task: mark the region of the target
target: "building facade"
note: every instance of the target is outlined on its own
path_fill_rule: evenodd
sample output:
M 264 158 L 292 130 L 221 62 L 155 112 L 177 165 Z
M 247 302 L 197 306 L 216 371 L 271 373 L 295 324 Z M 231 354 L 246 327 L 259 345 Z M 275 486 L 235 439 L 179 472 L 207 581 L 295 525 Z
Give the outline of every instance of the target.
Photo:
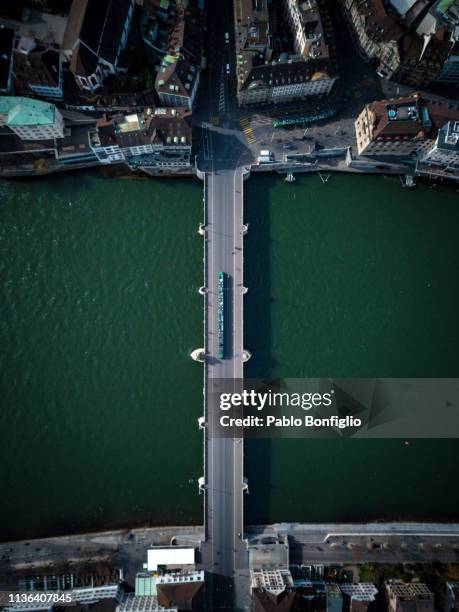
M 116 115 L 110 118 L 105 117 L 97 122 L 96 128 L 90 133 L 90 147 L 101 164 L 110 164 L 124 162 L 132 168 L 142 168 L 185 169 L 191 167 L 192 133 L 191 126 L 189 122 L 190 114 L 189 109 L 163 108 L 146 109 L 144 113 L 128 115 Z
M 451 53 L 445 62 L 441 71 L 435 79 L 435 82 L 444 84 L 446 85 L 459 86 L 459 41 L 457 41 Z
M 388 612 L 402 612 L 406 610 L 410 610 L 416 612 L 434 612 L 434 595 L 426 585 L 422 583 L 406 583 L 395 581 L 386 583 L 386 596 L 388 607 Z
M 436 174 L 455 179 L 459 179 L 458 155 L 459 145 L 459 106 L 428 100 L 416 93 L 409 97 L 377 101 L 366 105 L 356 120 L 355 125 L 358 155 L 383 158 L 391 157 L 411 162 L 419 174 Z
M 432 171 L 439 169 L 443 172 L 451 172 L 459 175 L 459 120 L 457 121 L 449 121 L 439 130 L 438 135 L 434 142 L 430 144 L 430 146 L 423 149 L 418 157 L 420 168 Z
M 277 22 L 272 12 L 276 9 L 266 0 L 261 0 L 254 4 L 248 0 L 236 0 L 234 4 L 235 26 L 237 91 L 239 106 L 246 106 L 256 104 L 275 104 L 304 99 L 311 96 L 324 96 L 329 94 L 336 79 L 335 71 L 330 52 L 332 33 L 326 6 L 316 0 L 301 3 L 297 0 L 283 0 L 282 5 L 283 15 L 291 34 L 291 44 L 282 48 L 283 38 L 280 31 L 272 31 L 272 24 Z
M 341 0 L 341 5 L 352 35 L 362 56 L 376 66 L 378 74 L 383 78 L 407 84 L 417 88 L 427 87 L 441 72 L 454 44 L 451 31 L 433 17 L 421 20 L 422 14 L 418 15 L 415 11 L 413 16 L 409 11 L 400 16 L 394 7 L 391 11 L 383 0 L 368 0 L 361 2 L 354 0 Z
M 427 108 L 418 97 L 401 98 L 379 101 L 366 105 L 355 121 L 355 127 L 358 151 L 358 155 L 393 156 L 408 156 L 415 152 L 426 139 L 430 131 L 431 123 Z
M 150 0 L 145 8 L 145 24 L 150 24 L 148 28 L 144 27 L 143 33 L 147 48 L 156 59 L 155 63 L 159 64 L 155 82 L 155 89 L 160 101 L 161 105 L 171 107 L 182 107 L 191 110 L 195 103 L 200 80 L 200 74 L 203 62 L 204 13 L 202 3 L 197 0 L 190 0 L 186 3 L 171 3 L 167 5 Z

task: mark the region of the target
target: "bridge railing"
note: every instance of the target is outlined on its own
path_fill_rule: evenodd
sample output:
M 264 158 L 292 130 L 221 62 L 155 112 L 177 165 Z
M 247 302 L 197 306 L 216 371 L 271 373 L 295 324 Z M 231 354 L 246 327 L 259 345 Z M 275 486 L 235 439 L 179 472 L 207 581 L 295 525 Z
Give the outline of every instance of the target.
M 208 497 L 206 485 L 207 485 L 207 453 L 208 430 L 207 426 L 208 422 L 208 390 L 207 386 L 208 372 L 207 361 L 205 357 L 203 372 L 203 395 L 204 417 L 205 424 L 204 431 L 203 457 L 204 475 L 204 517 L 203 521 L 204 531 L 204 537 L 207 541 L 207 503 Z M 204 298 L 203 322 L 204 332 L 204 349 L 206 357 L 209 349 L 208 344 L 208 320 L 207 316 L 209 300 L 208 291 L 207 252 L 207 230 L 204 231 L 203 250 L 203 286 L 205 287 Z M 204 228 L 206 228 L 208 220 L 207 213 L 207 186 L 208 176 L 206 172 L 204 183 L 203 206 L 203 216 Z

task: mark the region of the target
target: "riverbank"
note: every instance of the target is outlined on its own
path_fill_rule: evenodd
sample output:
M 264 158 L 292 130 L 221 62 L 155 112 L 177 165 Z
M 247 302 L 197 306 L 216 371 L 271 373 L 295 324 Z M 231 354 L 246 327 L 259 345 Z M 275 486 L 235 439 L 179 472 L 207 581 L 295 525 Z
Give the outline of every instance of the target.
M 455 523 L 389 523 L 341 524 L 278 523 L 270 525 L 255 525 L 246 527 L 245 536 L 253 555 L 261 559 L 263 555 L 279 554 L 270 545 L 287 537 L 290 547 L 290 562 L 345 563 L 360 563 L 370 561 L 385 562 L 424 561 L 459 562 L 459 524 Z M 32 574 L 91 572 L 92 569 L 122 569 L 127 583 L 132 583 L 136 572 L 140 571 L 146 559 L 146 550 L 153 546 L 178 545 L 199 547 L 204 535 L 202 526 L 169 526 L 102 531 L 49 538 L 0 543 L 0 575 L 5 582 L 13 582 L 17 577 Z
M 248 166 L 251 172 L 260 173 L 274 172 L 280 174 L 329 173 L 345 173 L 363 175 L 398 175 L 414 179 L 419 178 L 432 181 L 450 183 L 454 188 L 459 182 L 459 175 L 447 173 L 435 173 L 430 170 L 419 171 L 403 163 L 379 161 L 374 161 L 367 158 L 352 157 L 349 148 L 340 159 L 333 155 L 328 158 L 322 155 L 320 163 L 318 159 L 305 163 L 295 161 L 294 156 L 288 161 L 268 163 L 264 164 L 254 163 Z M 52 167 L 45 171 L 36 171 L 29 165 L 11 168 L 0 168 L 0 178 L 8 179 L 45 177 L 54 174 L 60 174 L 88 170 L 100 170 L 103 175 L 116 178 L 135 179 L 162 178 L 166 179 L 177 178 L 201 178 L 202 171 L 195 167 L 171 169 L 138 168 L 134 171 L 124 164 L 115 164 L 108 166 L 103 166 L 98 163 L 91 162 L 69 166 L 65 165 Z

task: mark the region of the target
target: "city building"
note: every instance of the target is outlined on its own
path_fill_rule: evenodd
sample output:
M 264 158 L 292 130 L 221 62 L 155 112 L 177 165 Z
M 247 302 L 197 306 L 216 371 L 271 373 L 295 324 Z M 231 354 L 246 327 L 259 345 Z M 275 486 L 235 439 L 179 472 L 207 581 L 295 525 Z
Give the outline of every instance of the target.
M 34 99 L 19 97 L 14 97 L 0 96 L 0 127 L 7 127 L 22 140 L 47 140 L 64 137 L 64 122 L 61 114 L 54 104 L 49 103 Z
M 458 36 L 453 49 L 444 64 L 442 69 L 435 79 L 435 83 L 437 83 L 459 87 L 459 26 L 458 28 Z
M 437 16 L 445 22 L 445 23 L 454 27 L 458 26 L 459 22 L 459 0 L 436 0 L 434 6 L 430 11 Z
M 457 612 L 459 609 L 459 582 L 446 582 L 443 586 L 440 599 L 441 605 L 441 609 L 445 612 Z
M 166 54 L 169 42 L 169 33 L 172 25 L 175 21 L 176 7 L 173 2 L 165 3 L 160 0 L 144 0 L 142 9 L 141 20 L 141 30 L 142 38 L 145 44 L 148 58 L 152 64 L 156 64 L 161 57 Z
M 355 123 L 358 154 L 383 159 L 388 156 L 409 161 L 418 175 L 436 176 L 459 180 L 459 107 L 450 103 L 443 103 L 433 100 L 426 100 L 417 94 L 409 97 L 378 101 L 368 104 L 359 115 Z
M 72 591 L 73 600 L 78 604 L 83 605 L 89 605 L 94 604 L 102 600 L 111 599 L 117 602 L 121 601 L 124 591 L 122 587 L 118 582 L 114 584 L 108 584 L 99 586 L 75 588 Z
M 266 0 L 235 0 L 234 5 L 236 56 L 237 93 L 239 105 L 283 103 L 312 96 L 324 96 L 330 93 L 336 78 L 334 63 L 331 57 L 332 31 L 325 3 L 319 0 L 304 2 L 297 0 L 286 0 L 270 3 Z M 288 26 L 289 39 L 281 24 L 285 22 Z
M 62 57 L 58 51 L 48 47 L 37 45 L 34 39 L 30 38 L 20 37 L 16 42 L 14 51 L 13 72 L 15 79 L 15 87 L 17 92 L 26 93 L 27 89 L 39 96 L 47 99 L 58 100 L 62 99 L 63 95 L 63 86 Z
M 152 547 L 147 552 L 147 561 L 144 565 L 143 571 L 138 573 L 135 578 L 135 592 L 126 594 L 120 602 L 116 612 L 149 612 L 164 611 L 173 612 L 189 610 L 200 611 L 204 609 L 204 571 L 195 571 L 195 549 L 191 547 L 165 546 Z
M 188 572 L 180 571 L 178 572 L 169 572 L 159 575 L 156 580 L 157 596 L 159 604 L 166 608 L 175 606 L 180 610 L 191 610 L 200 611 L 204 609 L 204 571 L 200 571 Z
M 89 133 L 89 143 L 91 149 L 101 164 L 107 165 L 108 164 L 121 163 L 125 161 L 125 157 L 117 141 L 114 126 L 113 120 L 104 116 L 102 119 L 98 120 L 95 129 Z
M 344 596 L 343 601 L 343 609 L 347 612 L 365 612 L 369 609 L 374 610 L 376 607 L 376 598 L 378 590 L 373 583 L 342 583 L 340 588 Z
M 72 605 L 81 606 L 91 606 L 103 601 L 113 601 L 113 609 L 122 599 L 124 591 L 120 584 L 116 583 L 86 588 L 77 588 L 65 591 L 72 595 Z M 54 609 L 59 610 L 59 606 L 54 606 L 48 602 L 29 602 L 23 603 L 17 602 L 2 609 L 6 612 L 32 612 L 36 610 L 50 611 Z
M 185 4 L 172 2 L 166 5 L 155 0 L 149 0 L 144 7 L 143 38 L 155 61 L 158 65 L 155 83 L 155 89 L 162 105 L 192 109 L 195 103 L 200 79 L 200 74 L 203 63 L 202 49 L 203 45 L 203 31 L 204 13 L 202 3 L 192 0 Z
M 427 87 L 440 73 L 454 45 L 451 30 L 431 16 L 426 16 L 422 6 L 419 2 L 406 2 L 399 0 L 392 2 L 392 11 L 383 0 L 367 0 L 363 3 L 352 0 L 340 0 L 345 15 L 358 48 L 363 56 L 377 67 L 377 72 L 381 77 L 410 85 L 417 88 Z
M 387 603 L 389 612 L 434 612 L 434 595 L 426 585 L 422 583 L 406 583 L 395 581 L 393 582 L 387 582 L 385 586 Z
M 294 586 L 292 576 L 290 570 L 286 569 L 261 569 L 251 571 L 251 579 L 252 589 L 262 589 L 274 594 L 279 594 L 287 588 L 290 588 Z
M 81 90 L 92 92 L 101 87 L 106 76 L 115 73 L 120 70 L 120 56 L 126 44 L 134 12 L 135 0 L 73 0 L 62 45 L 63 54 L 69 62 L 69 68 Z
M 161 104 L 165 106 L 178 107 L 184 107 L 191 110 L 195 102 L 199 84 L 200 76 L 200 69 L 180 54 L 171 55 L 167 54 L 163 58 L 155 80 L 155 89 L 157 93 Z
M 448 121 L 438 132 L 437 138 L 428 148 L 424 148 L 418 157 L 418 165 L 420 169 L 429 170 L 440 170 L 443 172 L 453 172 L 459 176 L 459 120 L 457 121 Z
M 116 612 L 179 612 L 177 607 L 170 607 L 166 608 L 160 605 L 156 596 L 138 596 L 132 593 L 127 593 L 116 608 Z
M 195 548 L 190 546 L 185 547 L 169 546 L 157 546 L 147 550 L 147 560 L 146 569 L 149 571 L 157 571 L 160 567 L 175 568 L 183 568 L 184 566 L 191 567 L 195 565 Z
M 327 583 L 325 587 L 326 591 L 326 597 L 327 605 L 326 603 L 327 612 L 342 612 L 343 608 L 343 598 L 342 593 L 338 585 L 334 583 Z
M 302 566 L 293 566 L 291 571 L 283 568 L 255 570 L 251 570 L 251 584 L 253 604 L 253 609 L 259 612 L 277 611 L 308 612 L 327 612 L 327 592 L 325 583 L 321 580 L 310 579 L 310 572 Z M 340 599 L 341 595 L 338 589 Z M 334 609 L 338 612 L 338 608 Z
M 95 128 L 90 134 L 90 146 L 100 163 L 109 164 L 125 162 L 132 168 L 144 167 L 157 168 L 182 169 L 191 167 L 192 130 L 189 121 L 190 113 L 187 109 L 171 108 L 163 108 L 151 109 L 147 108 L 143 114 L 123 115 L 115 115 L 109 118 L 105 117 L 98 121 Z M 177 562 L 180 566 L 193 554 L 193 561 L 189 562 L 194 565 L 194 549 L 180 549 L 172 547 L 160 549 L 152 549 L 148 551 L 148 571 L 154 570 L 152 558 L 158 557 L 160 566 L 169 559 L 182 553 Z
M 292 609 L 296 599 L 296 595 L 291 574 L 289 570 L 285 569 L 279 569 L 275 570 L 257 570 L 251 572 L 251 582 L 253 605 L 254 612 L 265 612 L 273 610 L 284 610 L 288 611 Z
M 65 137 L 56 141 L 56 158 L 58 162 L 68 166 L 76 166 L 80 164 L 99 164 L 98 160 L 95 154 L 92 150 L 89 143 L 89 135 L 91 127 L 87 125 L 66 127 Z
M 12 90 L 12 61 L 13 53 L 14 31 L 0 24 L 0 95 L 10 94 Z
M 427 138 L 430 132 L 432 124 L 428 109 L 419 96 L 377 101 L 366 105 L 356 120 L 355 125 L 358 151 L 358 155 L 379 155 L 408 156 L 415 152 Z

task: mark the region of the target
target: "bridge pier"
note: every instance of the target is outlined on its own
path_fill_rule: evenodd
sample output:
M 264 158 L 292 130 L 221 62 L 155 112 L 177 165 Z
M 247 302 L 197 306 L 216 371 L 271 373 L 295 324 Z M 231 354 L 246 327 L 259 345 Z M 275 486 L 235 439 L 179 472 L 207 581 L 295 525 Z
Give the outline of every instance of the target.
M 200 348 L 193 350 L 190 355 L 191 358 L 195 361 L 197 361 L 203 363 L 205 362 L 206 353 L 204 348 Z

